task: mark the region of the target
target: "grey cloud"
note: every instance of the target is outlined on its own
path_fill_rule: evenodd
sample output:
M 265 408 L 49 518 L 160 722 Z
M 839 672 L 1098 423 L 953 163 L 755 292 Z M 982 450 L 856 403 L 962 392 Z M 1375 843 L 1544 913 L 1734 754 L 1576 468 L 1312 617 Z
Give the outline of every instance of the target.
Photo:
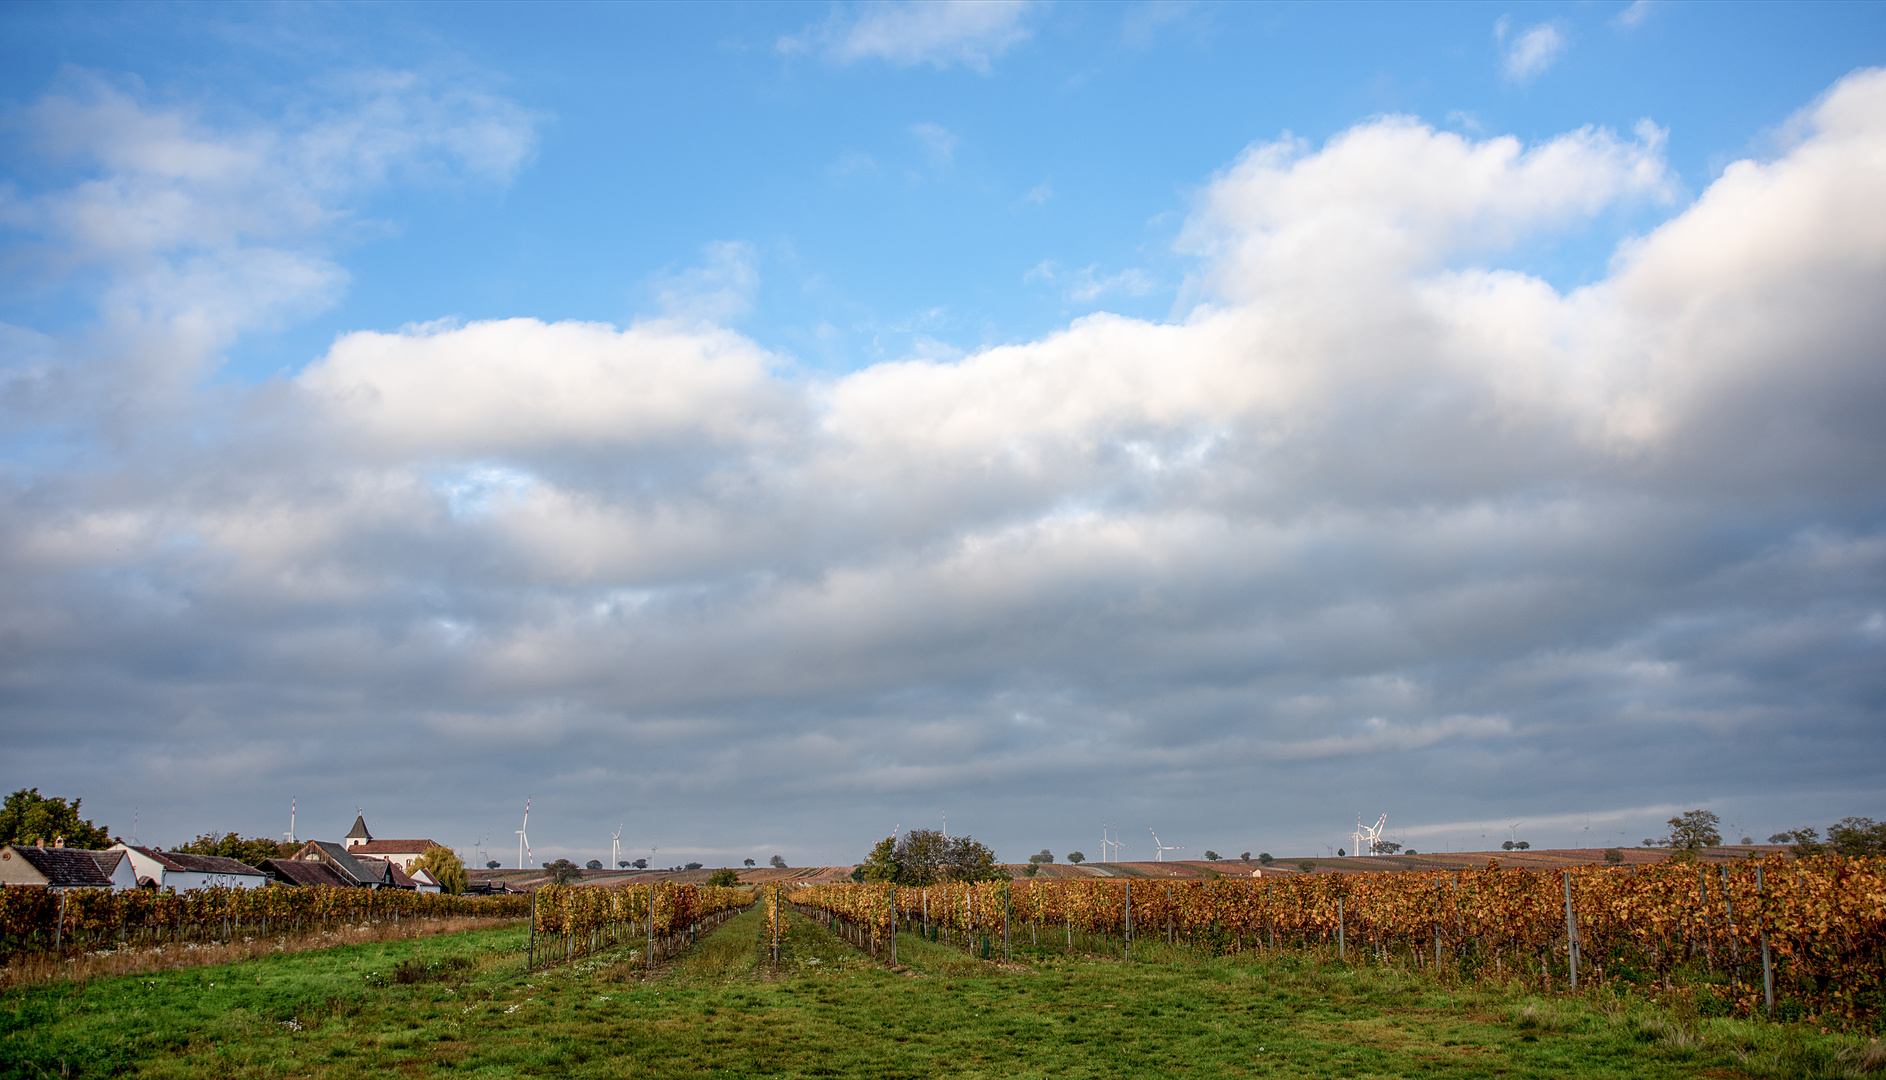
M 796 377 L 760 344 L 695 318 L 617 326 L 516 320 L 349 334 L 294 380 L 147 416 L 135 452 L 100 440 L 74 460 L 11 463 L 0 518 L 0 691 L 21 781 L 144 806 L 165 827 L 271 830 L 255 816 L 293 790 L 337 820 L 371 797 L 377 816 L 455 844 L 506 825 L 528 794 L 541 854 L 596 852 L 624 816 L 639 849 L 851 858 L 873 836 L 934 813 L 1010 852 L 1082 845 L 1098 818 L 1150 822 L 1189 847 L 1313 850 L 1361 809 L 1448 843 L 1440 825 L 1529 817 L 1570 843 L 1581 811 L 1641 835 L 1668 804 L 1782 813 L 1822 788 L 1877 798 L 1886 538 L 1880 517 L 1881 291 L 1886 215 L 1878 209 L 1886 75 L 1856 73 L 1808 113 L 1803 141 L 1773 161 L 1740 163 L 1662 227 L 1621 250 L 1609 279 L 1567 295 L 1481 260 L 1621 200 L 1671 197 L 1657 133 L 1472 142 L 1398 118 L 1362 124 L 1323 147 L 1255 147 L 1210 185 L 1187 232 L 1201 304 L 1167 325 L 1096 314 L 1044 339 L 951 360 L 886 363 L 835 379 Z M 19 369 L 57 370 L 62 342 L 17 331 Z M 110 796 L 71 757 L 136 761 Z M 217 783 L 189 801 L 163 793 L 195 771 Z

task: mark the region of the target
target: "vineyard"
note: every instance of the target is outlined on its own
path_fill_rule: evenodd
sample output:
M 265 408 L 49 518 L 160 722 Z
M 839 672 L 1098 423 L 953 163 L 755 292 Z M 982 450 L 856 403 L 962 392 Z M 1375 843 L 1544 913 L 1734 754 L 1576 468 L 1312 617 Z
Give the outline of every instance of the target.
M 806 886 L 789 899 L 849 931 L 853 942 L 878 953 L 897 928 L 998 953 L 1024 930 L 1031 942 L 1096 944 L 1128 958 L 1148 939 L 1224 953 L 1256 949 L 1322 949 L 1358 963 L 1405 966 L 1470 977 L 1493 975 L 1531 981 L 1546 991 L 1594 982 L 1669 992 L 1681 986 L 1712 1012 L 1869 1022 L 1886 1014 L 1886 861 L 1828 856 L 1789 862 L 1778 857 L 1728 866 L 1670 863 L 1637 868 L 1588 867 L 1558 872 L 1501 869 L 1369 875 L 1303 875 L 1268 881 L 1048 880 L 900 887 L 884 884 Z
M 62 954 L 128 946 L 143 947 L 176 943 L 229 941 L 244 935 L 296 934 L 349 924 L 457 917 L 522 918 L 530 909 L 528 897 L 461 897 L 405 891 L 317 887 L 240 889 L 213 888 L 181 892 L 78 890 L 59 892 L 27 886 L 4 886 L 0 888 L 0 959 L 24 953 Z
M 657 882 L 648 885 L 611 887 L 547 885 L 532 896 L 528 902 L 532 930 L 528 964 L 535 965 L 541 957 L 570 958 L 633 939 L 645 942 L 644 963 L 652 966 L 658 960 L 676 954 L 733 913 L 744 909 L 756 901 L 752 890 Z

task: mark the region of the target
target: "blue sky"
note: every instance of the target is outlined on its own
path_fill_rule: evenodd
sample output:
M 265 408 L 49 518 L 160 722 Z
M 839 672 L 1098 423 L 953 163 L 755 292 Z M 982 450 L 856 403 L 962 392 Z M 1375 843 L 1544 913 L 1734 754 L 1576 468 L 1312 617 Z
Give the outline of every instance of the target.
M 1642 838 L 1675 809 L 1706 804 L 1758 835 L 1881 807 L 1882 473 L 1866 407 L 1879 395 L 1878 253 L 1865 191 L 1886 5 L 11 5 L 3 18 L 0 369 L 10 586 L 0 592 L 9 786 L 81 794 L 116 827 L 134 809 L 172 841 L 210 827 L 269 833 L 283 790 L 348 825 L 355 805 L 463 848 L 534 791 L 547 852 L 593 855 L 621 817 L 706 860 L 783 849 L 797 861 L 849 860 L 884 826 L 942 811 L 1011 855 L 1080 845 L 1097 819 L 1170 821 L 1198 847 L 1320 850 L 1352 816 L 1389 810 L 1411 845 L 1472 847 L 1491 821 L 1539 821 L 1536 843 Z M 370 770 L 339 748 L 387 746 Z M 217 794 L 176 792 L 201 769 Z

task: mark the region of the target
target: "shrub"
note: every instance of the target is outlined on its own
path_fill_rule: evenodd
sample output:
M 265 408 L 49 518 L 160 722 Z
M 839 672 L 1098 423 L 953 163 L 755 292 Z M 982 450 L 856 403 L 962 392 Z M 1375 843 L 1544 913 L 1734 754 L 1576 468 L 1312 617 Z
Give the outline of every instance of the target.
M 730 868 L 722 868 L 713 872 L 706 881 L 705 884 L 710 887 L 737 887 L 740 883 L 738 872 Z

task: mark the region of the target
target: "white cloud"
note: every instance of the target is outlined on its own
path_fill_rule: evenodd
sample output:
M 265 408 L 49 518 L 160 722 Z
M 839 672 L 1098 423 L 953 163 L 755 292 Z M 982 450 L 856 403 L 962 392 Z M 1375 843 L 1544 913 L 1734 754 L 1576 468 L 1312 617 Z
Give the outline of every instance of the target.
M 961 139 L 943 126 L 930 122 L 923 122 L 911 126 L 910 130 L 929 159 L 932 166 L 939 169 L 947 169 L 953 165 L 955 149 Z
M 1633 1 L 1613 18 L 1614 24 L 1627 28 L 1634 28 L 1642 24 L 1651 12 L 1652 7 L 1651 0 L 1631 0 Z
M 1019 0 L 939 0 L 863 5 L 857 18 L 847 19 L 836 16 L 825 25 L 782 38 L 777 45 L 779 52 L 792 53 L 817 50 L 833 62 L 846 63 L 877 58 L 904 67 L 926 64 L 942 70 L 959 65 L 987 73 L 991 61 L 1031 36 L 1023 22 L 1027 5 Z
M 1565 34 L 1557 23 L 1540 23 L 1512 33 L 1509 17 L 1503 16 L 1496 22 L 1495 35 L 1503 50 L 1503 67 L 1507 76 L 1519 84 L 1529 82 L 1550 68 L 1570 45 Z

